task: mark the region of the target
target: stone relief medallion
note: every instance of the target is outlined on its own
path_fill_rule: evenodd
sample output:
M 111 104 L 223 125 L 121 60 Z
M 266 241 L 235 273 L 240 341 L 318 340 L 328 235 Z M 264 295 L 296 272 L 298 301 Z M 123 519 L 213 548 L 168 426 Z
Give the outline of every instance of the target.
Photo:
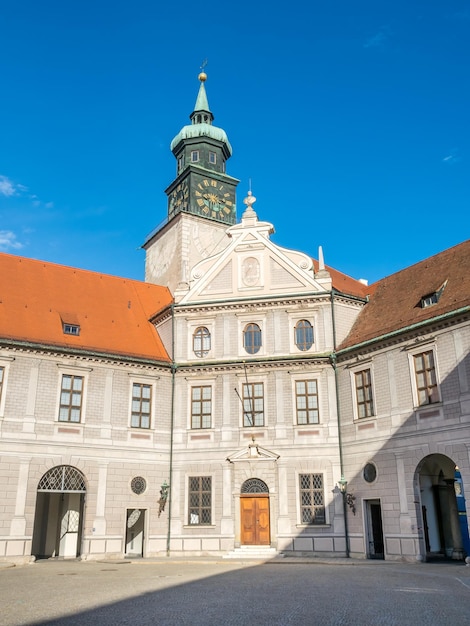
M 258 260 L 254 257 L 247 257 L 242 264 L 242 279 L 243 283 L 247 286 L 255 286 L 259 284 L 260 276 L 260 265 Z

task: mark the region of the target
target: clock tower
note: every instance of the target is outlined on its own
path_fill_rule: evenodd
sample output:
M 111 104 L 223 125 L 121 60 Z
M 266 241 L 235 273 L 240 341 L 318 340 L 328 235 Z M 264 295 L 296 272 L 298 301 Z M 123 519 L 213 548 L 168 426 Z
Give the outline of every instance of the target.
M 165 191 L 168 197 L 168 216 L 170 220 L 178 213 L 183 211 L 231 225 L 236 223 L 235 196 L 236 185 L 239 181 L 226 174 L 226 162 L 232 154 L 232 149 L 224 130 L 213 125 L 214 117 L 209 107 L 205 86 L 207 75 L 202 71 L 199 75 L 200 86 L 194 110 L 190 116 L 191 124 L 184 126 L 171 143 L 171 149 L 177 161 L 177 177 Z
M 185 288 L 192 267 L 201 260 L 218 252 L 229 243 L 225 230 L 236 222 L 235 191 L 239 181 L 226 173 L 226 162 L 233 153 L 225 130 L 213 125 L 214 116 L 209 107 L 205 86 L 207 75 L 202 71 L 199 76 L 200 85 L 194 109 L 190 116 L 191 123 L 184 126 L 171 142 L 171 151 L 175 157 L 177 166 L 176 177 L 165 191 L 168 198 L 168 214 L 166 222 L 150 235 L 142 246 L 146 251 L 145 281 L 168 286 L 173 293 Z

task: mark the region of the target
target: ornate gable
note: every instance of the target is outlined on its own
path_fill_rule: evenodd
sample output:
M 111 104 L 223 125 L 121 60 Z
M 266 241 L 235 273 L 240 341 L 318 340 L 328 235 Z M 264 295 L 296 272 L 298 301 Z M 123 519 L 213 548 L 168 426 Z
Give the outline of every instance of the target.
M 252 205 L 255 199 L 250 193 L 245 202 L 248 206 L 240 223 L 228 228 L 227 233 L 232 240 L 223 251 L 198 263 L 191 269 L 189 284 L 185 290 L 180 290 L 175 293 L 176 301 L 182 304 L 212 300 L 226 299 L 238 299 L 275 296 L 286 293 L 299 295 L 308 293 L 325 291 L 331 288 L 331 279 L 323 267 L 316 278 L 312 259 L 304 253 L 283 248 L 274 244 L 269 238 L 274 231 L 273 224 L 259 221 Z
M 234 453 L 228 456 L 227 459 L 230 463 L 234 463 L 246 461 L 277 461 L 280 455 L 259 446 L 253 438 L 249 445 Z

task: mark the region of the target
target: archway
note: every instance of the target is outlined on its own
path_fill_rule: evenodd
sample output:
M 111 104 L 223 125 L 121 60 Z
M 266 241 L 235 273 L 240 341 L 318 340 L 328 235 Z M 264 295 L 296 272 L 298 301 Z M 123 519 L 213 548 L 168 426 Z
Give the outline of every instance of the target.
M 421 556 L 424 560 L 428 560 L 447 558 L 457 560 L 464 559 L 462 536 L 460 527 L 455 488 L 455 479 L 456 465 L 453 460 L 443 454 L 431 454 L 423 459 L 418 465 L 415 475 L 415 485 L 419 494 L 418 500 L 420 507 L 417 516 L 423 530 L 421 545 Z
M 267 485 L 261 480 L 256 478 L 252 478 L 245 481 L 241 488 L 240 500 L 241 522 L 241 543 L 244 545 L 270 545 L 270 527 L 269 504 L 269 491 Z
M 37 558 L 49 558 L 53 557 L 74 558 L 80 555 L 84 505 L 86 489 L 85 478 L 79 470 L 71 466 L 61 465 L 50 469 L 40 480 L 38 486 L 32 546 L 32 554 Z

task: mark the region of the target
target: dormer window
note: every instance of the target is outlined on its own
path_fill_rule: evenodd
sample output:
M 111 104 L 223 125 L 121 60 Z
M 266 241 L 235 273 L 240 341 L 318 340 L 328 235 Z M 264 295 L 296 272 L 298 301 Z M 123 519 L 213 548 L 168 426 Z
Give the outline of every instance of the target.
M 437 303 L 439 299 L 438 293 L 436 292 L 426 296 L 421 299 L 421 307 L 424 308 L 431 306 Z
M 426 308 L 435 304 L 438 302 L 447 283 L 447 279 L 439 289 L 422 297 L 420 303 L 421 308 Z
M 64 334 L 73 335 L 78 336 L 80 333 L 80 326 L 77 324 L 72 324 L 64 323 L 63 326 L 63 330 Z

